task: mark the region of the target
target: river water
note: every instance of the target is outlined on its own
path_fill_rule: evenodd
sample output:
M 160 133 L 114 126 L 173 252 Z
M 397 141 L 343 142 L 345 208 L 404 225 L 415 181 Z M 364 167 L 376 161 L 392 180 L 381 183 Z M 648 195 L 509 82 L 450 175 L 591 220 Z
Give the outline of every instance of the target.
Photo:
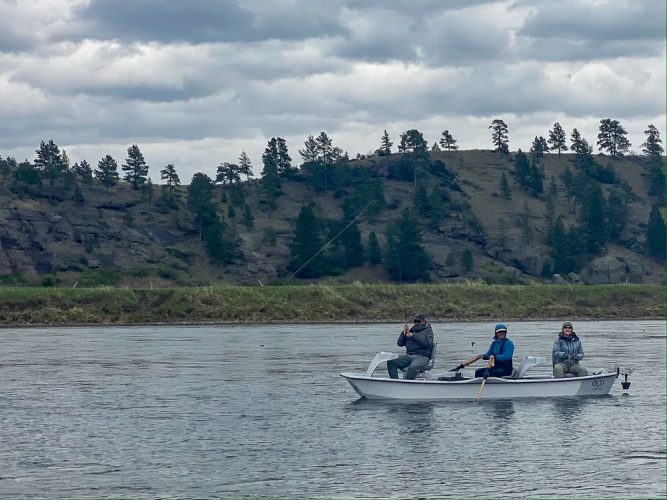
M 394 345 L 401 325 L 281 325 L 174 327 L 108 327 L 0 329 L 0 497 L 5 498 L 357 498 L 399 497 L 442 498 L 665 498 L 665 321 L 583 322 L 574 323 L 586 351 L 585 366 L 591 369 L 620 366 L 633 368 L 630 391 L 624 392 L 618 380 L 608 397 L 428 403 L 386 403 L 361 400 L 338 372 L 364 371 L 376 351 L 400 350 Z M 436 372 L 448 369 L 489 346 L 492 323 L 433 323 L 439 350 Z M 509 336 L 516 344 L 515 361 L 528 354 L 548 356 L 559 322 L 518 322 L 509 324 Z

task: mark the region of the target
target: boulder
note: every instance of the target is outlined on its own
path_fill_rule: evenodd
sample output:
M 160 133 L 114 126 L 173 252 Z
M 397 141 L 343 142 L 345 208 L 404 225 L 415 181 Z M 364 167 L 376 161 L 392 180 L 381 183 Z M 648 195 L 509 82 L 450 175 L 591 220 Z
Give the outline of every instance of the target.
M 586 282 L 593 284 L 611 284 L 624 283 L 629 279 L 630 271 L 627 264 L 622 258 L 607 255 L 596 258 L 592 261 L 581 271 L 581 275 L 585 278 Z

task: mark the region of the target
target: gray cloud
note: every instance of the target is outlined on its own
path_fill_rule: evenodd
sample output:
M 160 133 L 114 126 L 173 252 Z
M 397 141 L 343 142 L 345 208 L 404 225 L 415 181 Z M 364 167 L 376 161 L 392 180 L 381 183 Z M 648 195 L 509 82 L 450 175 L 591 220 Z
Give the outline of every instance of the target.
M 639 2 L 622 1 L 592 4 L 579 1 L 548 3 L 532 9 L 518 33 L 518 56 L 542 60 L 592 60 L 619 57 L 659 55 L 664 49 L 665 29 L 665 2 L 661 0 L 650 0 Z
M 277 2 L 255 4 L 255 11 L 251 10 L 252 2 L 241 2 L 210 0 L 198 0 L 194 3 L 177 0 L 115 0 L 111 2 L 104 0 L 94 0 L 80 9 L 79 14 L 85 24 L 79 35 L 103 39 L 110 38 L 133 41 L 148 41 L 202 43 L 240 41 L 244 42 L 271 39 L 295 40 L 339 34 L 345 31 L 336 21 L 335 13 L 321 5 L 314 6 L 312 2 Z
M 90 161 L 107 153 L 123 155 L 128 145 L 137 143 L 151 153 L 151 164 L 175 162 L 191 170 L 181 176 L 189 180 L 196 166 L 236 160 L 241 149 L 247 148 L 257 167 L 262 150 L 270 136 L 286 136 L 294 160 L 307 135 L 327 131 L 352 154 L 374 150 L 385 127 L 396 140 L 403 130 L 419 127 L 431 143 L 445 127 L 451 129 L 464 148 L 489 147 L 488 124 L 493 117 L 507 119 L 512 147 L 529 147 L 534 135 L 544 135 L 557 119 L 567 128 L 576 126 L 593 140 L 600 117 L 620 118 L 637 144 L 647 124 L 653 122 L 665 134 L 665 69 L 664 26 L 664 5 L 635 2 L 503 2 L 364 0 L 246 0 L 242 2 L 141 0 L 90 1 L 48 0 L 58 6 L 47 14 L 31 4 L 0 0 L 0 7 L 9 14 L 0 19 L 5 28 L 0 34 L 0 154 L 32 158 L 40 141 L 52 138 L 70 152 L 73 162 L 84 153 Z M 40 22 L 40 30 L 33 35 L 33 23 Z
M 594 4 L 577 0 L 566 2 L 549 2 L 535 8 L 527 18 L 524 25 L 520 31 L 520 35 L 536 38 L 589 40 L 663 40 L 665 35 L 665 2 L 661 0 L 628 1 L 624 0 Z

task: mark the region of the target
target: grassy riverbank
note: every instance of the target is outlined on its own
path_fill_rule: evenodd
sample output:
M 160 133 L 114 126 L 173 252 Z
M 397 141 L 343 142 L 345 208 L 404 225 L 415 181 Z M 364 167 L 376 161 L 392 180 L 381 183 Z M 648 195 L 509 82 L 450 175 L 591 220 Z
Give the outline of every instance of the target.
M 580 319 L 665 318 L 665 288 L 660 286 L 618 285 L 561 286 L 548 285 L 506 286 L 471 283 L 467 284 L 407 285 L 325 285 L 257 287 L 223 286 L 195 288 L 135 289 L 109 288 L 74 289 L 54 288 L 0 288 L 0 325 L 129 324 L 230 322 L 241 323 L 286 322 L 346 322 L 403 321 L 417 311 L 426 313 L 431 320 L 463 320 Z

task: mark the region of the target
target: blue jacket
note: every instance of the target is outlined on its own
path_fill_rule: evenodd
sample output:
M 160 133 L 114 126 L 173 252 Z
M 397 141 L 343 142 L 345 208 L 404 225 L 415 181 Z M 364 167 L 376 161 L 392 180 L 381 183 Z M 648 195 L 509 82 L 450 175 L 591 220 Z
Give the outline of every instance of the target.
M 506 339 L 497 339 L 492 342 L 487 352 L 483 356 L 483 360 L 488 360 L 491 355 L 494 355 L 495 367 L 512 369 L 512 360 L 514 349 L 514 344 L 510 339 L 504 338 Z
M 552 354 L 552 364 L 567 362 L 568 358 L 577 362 L 582 360 L 584 357 L 584 353 L 581 342 L 573 331 L 570 338 L 560 335 L 553 345 Z

